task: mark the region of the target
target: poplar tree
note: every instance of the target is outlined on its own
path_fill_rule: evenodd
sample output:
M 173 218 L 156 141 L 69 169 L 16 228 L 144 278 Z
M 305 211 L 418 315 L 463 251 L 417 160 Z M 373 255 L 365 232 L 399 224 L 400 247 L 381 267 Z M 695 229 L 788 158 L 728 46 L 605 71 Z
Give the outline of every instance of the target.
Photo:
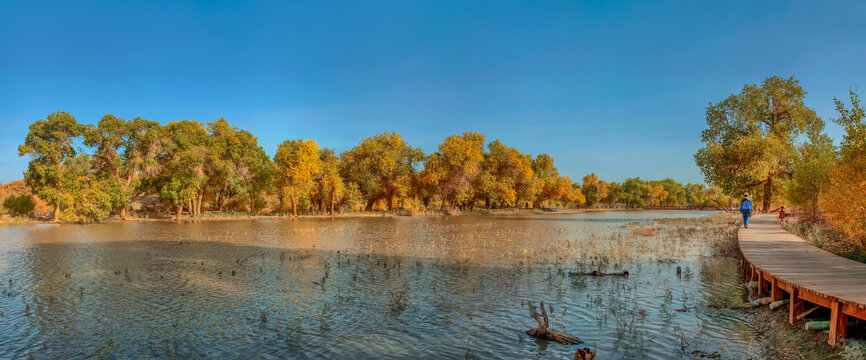
M 70 159 L 75 157 L 77 153 L 75 141 L 82 136 L 86 128 L 67 112 L 61 111 L 49 115 L 43 120 L 39 120 L 30 125 L 24 144 L 18 146 L 19 156 L 30 155 L 31 159 L 28 165 L 28 169 L 24 174 L 24 180 L 31 191 L 54 208 L 53 221 L 60 222 L 61 203 L 69 196 L 69 190 L 62 187 L 62 179 L 68 168 L 65 163 Z
M 739 94 L 734 94 L 718 103 L 708 105 L 706 112 L 707 127 L 702 133 L 702 141 L 706 144 L 694 156 L 707 182 L 722 187 L 728 195 L 737 196 L 745 192 L 756 194 L 762 201 L 763 211 L 769 211 L 774 195 L 780 192 L 780 179 L 790 178 L 798 136 L 809 131 L 821 131 L 823 123 L 811 108 L 803 104 L 806 93 L 794 77 L 786 78 L 773 76 L 766 79 L 760 84 L 746 84 Z

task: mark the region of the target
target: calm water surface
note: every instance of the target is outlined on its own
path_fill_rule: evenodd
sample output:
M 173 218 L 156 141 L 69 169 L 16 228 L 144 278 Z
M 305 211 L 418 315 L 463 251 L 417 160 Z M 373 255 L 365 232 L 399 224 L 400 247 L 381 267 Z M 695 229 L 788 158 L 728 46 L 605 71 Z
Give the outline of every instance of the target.
M 709 309 L 706 297 L 738 281 L 736 259 L 711 257 L 708 241 L 719 234 L 692 226 L 709 212 L 621 211 L 529 216 L 475 217 L 408 217 L 210 221 L 194 223 L 144 223 L 0 227 L 0 358 L 67 358 L 86 357 L 129 358 L 514 358 L 571 359 L 577 348 L 534 340 L 523 333 L 536 325 L 528 315 L 526 301 L 543 301 L 551 307 L 551 327 L 580 337 L 603 358 L 690 358 L 692 351 L 719 352 L 725 358 L 745 358 L 759 354 L 759 336 L 737 311 Z M 629 278 L 570 276 L 568 272 L 629 270 Z

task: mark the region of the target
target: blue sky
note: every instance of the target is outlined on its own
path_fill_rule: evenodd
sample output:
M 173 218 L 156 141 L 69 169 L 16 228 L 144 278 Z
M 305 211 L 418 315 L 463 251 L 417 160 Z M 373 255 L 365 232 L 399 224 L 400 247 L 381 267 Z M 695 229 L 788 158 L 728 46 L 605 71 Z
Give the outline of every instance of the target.
M 775 1 L 712 2 L 582 1 L 223 1 L 201 2 L 177 1 L 1 1 L 0 10 L 0 183 L 22 178 L 28 159 L 16 155 L 30 123 L 58 110 L 70 111 L 80 122 L 93 123 L 108 112 L 127 119 L 138 116 L 162 122 L 190 119 L 206 122 L 223 116 L 235 125 L 253 132 L 270 155 L 284 139 L 309 138 L 340 151 L 353 147 L 362 137 L 385 131 L 399 131 L 408 142 L 431 153 L 446 135 L 474 130 L 531 154 L 551 153 L 561 173 L 576 181 L 590 171 L 615 182 L 634 176 L 655 179 L 670 177 L 682 182 L 704 182 L 691 157 L 699 147 L 706 106 L 770 75 L 797 76 L 808 93 L 807 102 L 829 123 L 834 114 L 832 97 L 845 97 L 849 88 L 866 82 L 866 2 Z M 837 140 L 842 136 L 838 127 L 830 125 L 826 131 Z

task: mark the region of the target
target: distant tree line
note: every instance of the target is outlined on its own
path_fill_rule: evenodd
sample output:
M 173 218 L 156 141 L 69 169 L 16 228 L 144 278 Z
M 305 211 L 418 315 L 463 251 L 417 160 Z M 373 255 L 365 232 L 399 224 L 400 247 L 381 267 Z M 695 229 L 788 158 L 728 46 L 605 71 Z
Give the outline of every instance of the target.
M 706 115 L 707 129 L 701 134 L 705 146 L 694 156 L 708 183 L 720 186 L 729 196 L 740 196 L 745 192 L 751 193 L 761 205 L 762 211 L 770 211 L 781 205 L 789 204 L 799 209 L 808 221 L 825 220 L 845 235 L 850 244 L 866 250 L 866 121 L 858 93 L 849 90 L 850 104 L 834 98 L 838 116 L 832 120 L 843 127 L 845 133 L 840 145 L 836 146 L 824 132 L 824 122 L 804 101 L 806 94 L 795 77 L 785 78 L 773 76 L 766 79 L 760 84 L 746 84 L 741 92 L 707 107 Z
M 68 112 L 56 112 L 32 124 L 23 145 L 19 146 L 19 156 L 30 155 L 30 161 L 24 179 L 31 192 L 52 208 L 54 221 L 81 222 L 99 221 L 113 215 L 126 219 L 132 200 L 158 196 L 159 206 L 141 211 L 169 209 L 178 220 L 185 212 L 194 216 L 206 211 L 284 212 L 333 213 L 347 209 L 365 210 L 452 211 L 457 209 L 560 206 L 565 207 L 598 206 L 724 206 L 728 200 L 719 188 L 708 188 L 698 184 L 682 185 L 672 180 L 650 181 L 632 178 L 622 183 L 606 182 L 591 173 L 579 184 L 559 174 L 551 155 L 543 154 L 533 157 L 497 141 L 487 143 L 484 135 L 472 132 L 449 136 L 440 143 L 437 153 L 428 154 L 406 143 L 397 132 L 386 132 L 362 139 L 357 146 L 338 155 L 333 149 L 322 148 L 312 139 L 287 140 L 278 146 L 273 157 L 269 157 L 251 132 L 230 125 L 223 117 L 207 124 L 188 120 L 170 122 L 166 125 L 140 118 L 127 120 L 106 114 L 96 125 L 81 124 Z

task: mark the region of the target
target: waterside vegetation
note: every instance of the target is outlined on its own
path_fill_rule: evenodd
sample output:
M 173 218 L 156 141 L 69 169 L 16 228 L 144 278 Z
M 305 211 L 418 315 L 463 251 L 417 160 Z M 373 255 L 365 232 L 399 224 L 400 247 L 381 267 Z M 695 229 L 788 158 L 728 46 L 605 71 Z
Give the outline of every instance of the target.
M 467 132 L 445 138 L 434 153 L 428 154 L 406 143 L 398 132 L 386 132 L 363 138 L 357 146 L 338 155 L 333 149 L 320 147 L 315 139 L 285 140 L 270 157 L 251 132 L 230 125 L 224 117 L 205 124 L 190 119 L 162 124 L 141 118 L 127 120 L 107 114 L 94 125 L 79 123 L 70 113 L 60 111 L 32 124 L 18 155 L 31 158 L 22 183 L 10 183 L 17 202 L 24 197 L 36 203 L 32 209 L 7 208 L 10 213 L 60 222 L 90 223 L 113 217 L 120 219 L 200 217 L 209 213 L 286 214 L 325 214 L 382 211 L 407 215 L 438 213 L 454 214 L 464 211 L 554 207 L 623 207 L 668 206 L 719 209 L 732 201 L 718 188 L 695 184 L 682 185 L 673 180 L 648 181 L 635 177 L 621 183 L 603 181 L 595 174 L 588 174 L 578 183 L 559 173 L 550 154 L 531 156 L 495 140 L 488 143 L 483 133 Z

